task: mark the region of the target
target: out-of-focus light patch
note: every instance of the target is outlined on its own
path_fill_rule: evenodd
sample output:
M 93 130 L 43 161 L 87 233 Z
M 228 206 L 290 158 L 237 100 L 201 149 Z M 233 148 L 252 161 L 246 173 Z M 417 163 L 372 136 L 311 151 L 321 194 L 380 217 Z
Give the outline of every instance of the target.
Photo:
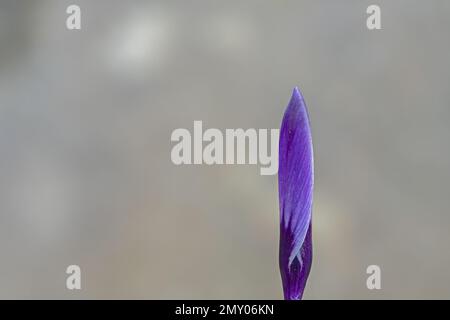
M 225 56 L 234 56 L 238 58 L 245 54 L 253 45 L 252 41 L 255 41 L 256 35 L 254 28 L 249 18 L 235 13 L 229 13 L 227 14 L 223 14 L 211 17 L 204 29 L 207 33 L 207 42 L 217 52 Z
M 317 238 L 326 239 L 327 241 L 331 241 L 337 237 L 342 229 L 342 218 L 344 215 L 342 214 L 343 210 L 337 203 L 333 201 L 332 197 L 329 197 L 323 194 L 321 194 L 314 197 L 313 217 L 315 230 L 313 231 L 317 236 Z
M 39 160 L 38 157 L 33 157 L 25 165 L 12 189 L 12 195 L 11 199 L 22 228 L 27 230 L 27 234 L 32 235 L 33 239 L 43 242 L 48 242 L 62 239 L 70 227 L 69 220 L 73 204 L 70 197 L 73 196 L 70 178 L 63 169 L 51 161 Z
M 147 12 L 139 12 L 133 13 L 126 17 L 124 22 L 118 23 L 109 40 L 106 53 L 108 66 L 110 69 L 123 75 L 136 76 L 141 76 L 158 69 L 164 65 L 170 53 L 170 45 L 173 34 L 173 21 L 169 15 L 164 11 L 158 10 L 154 11 L 150 10 Z
M 355 222 L 351 220 L 348 214 L 351 210 L 330 194 L 316 192 L 314 196 L 313 218 L 314 228 L 313 240 L 316 248 L 316 255 L 321 255 L 322 267 L 326 269 L 326 266 L 334 263 L 335 268 L 342 270 L 357 265 L 355 254 L 355 248 L 359 245 L 355 241 L 355 231 L 356 229 Z M 340 243 L 339 252 L 336 252 L 336 243 Z M 328 264 L 326 259 L 331 259 Z M 337 256 L 339 259 L 335 260 Z

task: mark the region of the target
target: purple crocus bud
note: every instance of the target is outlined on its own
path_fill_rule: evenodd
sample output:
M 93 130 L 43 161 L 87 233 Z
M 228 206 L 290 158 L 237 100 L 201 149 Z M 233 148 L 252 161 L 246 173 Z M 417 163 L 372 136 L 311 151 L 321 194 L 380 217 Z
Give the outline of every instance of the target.
M 304 100 L 298 88 L 294 88 L 292 96 L 284 115 L 280 131 L 278 180 L 279 186 L 280 226 L 279 263 L 285 300 L 298 300 L 302 298 L 312 263 L 312 228 L 311 223 L 312 213 L 314 174 L 312 140 L 308 114 Z

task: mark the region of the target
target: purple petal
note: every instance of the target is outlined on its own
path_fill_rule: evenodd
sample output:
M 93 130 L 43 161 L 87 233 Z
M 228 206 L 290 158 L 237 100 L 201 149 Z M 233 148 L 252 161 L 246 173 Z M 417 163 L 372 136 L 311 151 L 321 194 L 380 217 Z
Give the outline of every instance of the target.
M 279 262 L 285 300 L 296 300 L 302 298 L 303 293 L 312 263 L 312 228 L 311 223 L 314 176 L 312 140 L 308 114 L 304 100 L 299 90 L 295 88 L 284 115 L 280 131 L 278 180 L 279 184 L 280 226 L 280 245 Z

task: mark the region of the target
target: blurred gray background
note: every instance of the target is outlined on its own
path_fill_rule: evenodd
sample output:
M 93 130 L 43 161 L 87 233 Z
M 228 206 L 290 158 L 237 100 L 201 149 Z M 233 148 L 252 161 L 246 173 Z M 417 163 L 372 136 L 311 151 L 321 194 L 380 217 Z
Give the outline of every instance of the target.
M 293 87 L 300 86 L 309 107 L 315 148 L 316 181 L 313 220 L 314 262 L 305 295 L 306 299 L 450 298 L 450 148 L 450 64 L 449 57 L 450 2 L 445 0 L 361 1 L 295 1 L 281 0 L 259 1 L 8 1 L 0 1 L 0 298 L 97 298 L 282 299 L 278 262 L 278 221 L 277 176 L 260 176 L 258 166 L 174 166 L 170 160 L 171 132 L 178 127 L 192 130 L 193 120 L 202 120 L 205 128 L 278 128 Z M 68 31 L 65 26 L 66 6 L 78 3 L 82 11 L 82 31 Z M 366 7 L 374 2 L 382 8 L 382 31 L 369 31 L 366 27 Z M 65 287 L 67 265 L 78 264 L 82 270 L 82 291 L 69 291 Z M 366 287 L 366 268 L 375 263 L 382 269 L 382 290 L 369 291 Z

